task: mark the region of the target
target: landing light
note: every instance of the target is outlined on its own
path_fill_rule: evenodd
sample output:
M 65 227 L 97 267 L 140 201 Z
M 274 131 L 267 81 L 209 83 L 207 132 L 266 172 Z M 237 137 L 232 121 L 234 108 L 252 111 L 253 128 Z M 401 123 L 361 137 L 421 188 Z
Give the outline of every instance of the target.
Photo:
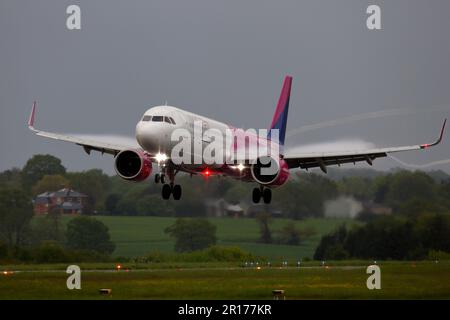
M 245 169 L 246 168 L 244 164 L 240 163 L 237 165 L 233 166 L 233 168 L 238 170 L 241 171 Z
M 156 161 L 159 162 L 163 162 L 167 160 L 167 155 L 162 153 L 157 153 L 155 156 Z

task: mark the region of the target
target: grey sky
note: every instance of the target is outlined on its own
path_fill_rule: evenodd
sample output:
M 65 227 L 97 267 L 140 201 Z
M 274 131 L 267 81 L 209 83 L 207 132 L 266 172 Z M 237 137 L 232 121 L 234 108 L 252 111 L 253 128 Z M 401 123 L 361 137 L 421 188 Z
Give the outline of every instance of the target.
M 424 112 L 365 120 L 307 131 L 288 138 L 288 145 L 301 145 L 348 139 L 369 142 L 381 147 L 427 142 L 436 138 L 442 117 L 450 115 L 450 2 L 446 0 L 411 0 L 379 1 L 344 0 L 272 1 L 267 0 L 101 1 L 24 1 L 0 0 L 0 150 L 0 171 L 15 166 L 21 167 L 34 153 L 50 153 L 61 158 L 69 170 L 78 170 L 99 167 L 110 173 L 114 172 L 111 156 L 86 155 L 80 147 L 33 136 L 26 127 L 26 121 L 33 99 L 38 101 L 37 127 L 57 132 L 124 135 L 133 136 L 135 124 L 147 108 L 164 102 L 241 127 L 266 128 L 271 119 L 284 75 L 289 73 L 294 77 L 287 131 L 303 126 L 358 114 L 398 108 L 418 109 Z M 408 153 L 397 156 L 405 162 L 418 164 L 450 158 L 450 129 L 442 145 L 425 153 Z M 370 31 L 365 27 L 366 9 L 369 4 L 379 4 L 382 11 L 382 31 Z M 79 4 L 82 11 L 82 31 L 66 30 L 66 7 L 71 4 Z M 385 169 L 398 164 L 392 160 L 384 159 L 375 161 L 375 168 Z M 450 163 L 434 167 L 450 171 Z

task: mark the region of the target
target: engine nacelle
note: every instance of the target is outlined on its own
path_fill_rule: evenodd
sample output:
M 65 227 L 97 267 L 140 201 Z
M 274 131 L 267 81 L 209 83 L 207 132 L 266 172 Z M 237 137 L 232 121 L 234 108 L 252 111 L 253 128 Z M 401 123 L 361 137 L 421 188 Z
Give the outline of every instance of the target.
M 252 165 L 250 170 L 253 179 L 257 182 L 262 185 L 275 186 L 281 186 L 288 180 L 289 176 L 289 169 L 287 163 L 282 159 L 276 159 L 272 157 L 268 156 L 263 156 L 258 159 L 256 163 Z
M 140 181 L 144 180 L 149 177 L 152 171 L 152 163 L 150 158 L 146 154 L 141 151 L 137 150 L 123 150 L 116 156 L 115 161 L 115 169 L 118 175 L 122 178 L 126 180 L 135 181 Z

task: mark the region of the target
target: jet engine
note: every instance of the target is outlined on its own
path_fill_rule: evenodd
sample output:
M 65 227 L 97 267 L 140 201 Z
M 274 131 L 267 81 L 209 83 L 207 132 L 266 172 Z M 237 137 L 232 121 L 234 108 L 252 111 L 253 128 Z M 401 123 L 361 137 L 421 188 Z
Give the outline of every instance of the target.
M 143 152 L 139 150 L 123 150 L 116 156 L 115 161 L 115 169 L 118 175 L 122 178 L 126 180 L 133 181 L 140 181 L 144 180 L 149 177 L 152 171 L 152 164 L 151 160 L 148 155 Z
M 271 186 L 281 186 L 288 180 L 289 176 L 289 169 L 287 163 L 282 159 L 276 159 L 270 156 L 263 156 L 259 157 L 256 163 L 252 164 L 250 169 L 252 177 L 256 182 L 262 185 Z

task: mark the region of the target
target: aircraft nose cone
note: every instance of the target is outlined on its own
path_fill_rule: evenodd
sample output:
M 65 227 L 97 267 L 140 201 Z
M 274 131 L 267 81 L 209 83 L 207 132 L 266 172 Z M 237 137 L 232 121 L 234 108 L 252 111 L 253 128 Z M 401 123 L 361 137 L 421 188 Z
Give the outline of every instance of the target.
M 169 148 L 170 144 L 170 130 L 168 130 L 167 126 L 162 123 L 152 123 L 148 124 L 144 123 L 139 123 L 136 127 L 136 138 L 140 146 L 145 150 L 151 153 L 156 153 L 164 151 Z

